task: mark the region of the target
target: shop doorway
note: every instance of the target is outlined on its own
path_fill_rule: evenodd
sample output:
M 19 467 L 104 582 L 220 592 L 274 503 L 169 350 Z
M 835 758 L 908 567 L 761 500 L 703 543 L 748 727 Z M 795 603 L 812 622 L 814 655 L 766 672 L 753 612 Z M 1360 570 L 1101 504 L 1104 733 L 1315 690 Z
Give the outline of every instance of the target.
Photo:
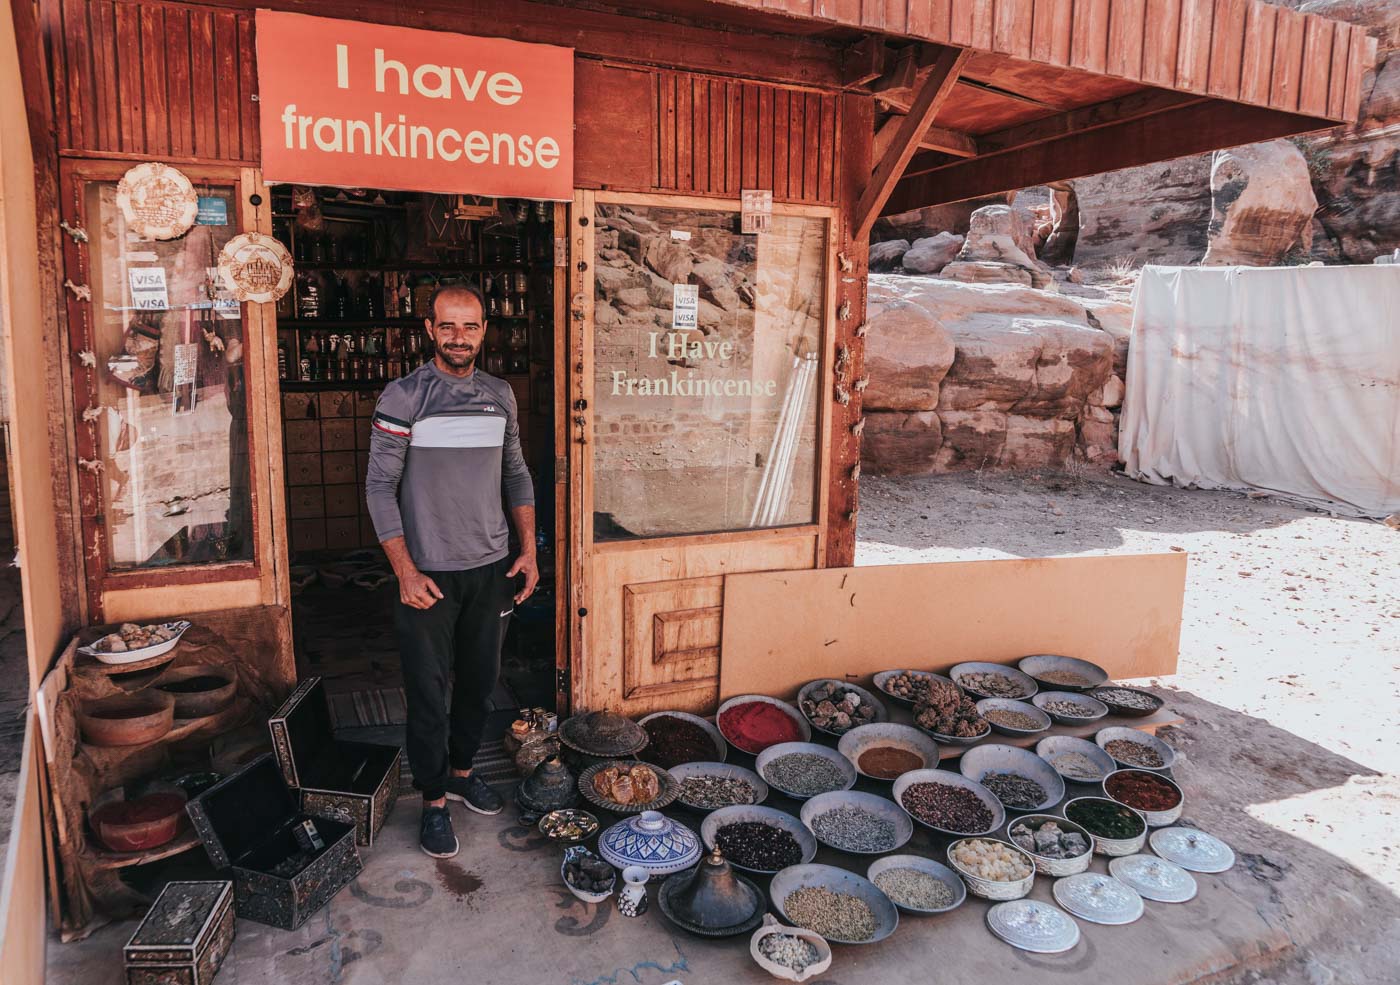
M 375 534 L 364 498 L 371 418 L 382 388 L 433 358 L 424 326 L 430 295 L 439 284 L 471 284 L 486 297 L 488 332 L 476 368 L 508 381 L 516 396 L 523 455 L 534 479 L 541 581 L 535 595 L 517 608 L 503 652 L 503 668 L 491 703 L 506 724 L 523 707 L 555 707 L 554 350 L 556 307 L 555 229 L 564 224 L 566 206 L 547 202 L 385 191 L 279 186 L 271 188 L 272 232 L 293 254 L 297 272 L 293 287 L 278 304 L 276 333 L 285 469 L 286 525 L 297 675 L 323 677 L 337 728 L 401 731 L 405 712 L 393 614 L 399 591 Z

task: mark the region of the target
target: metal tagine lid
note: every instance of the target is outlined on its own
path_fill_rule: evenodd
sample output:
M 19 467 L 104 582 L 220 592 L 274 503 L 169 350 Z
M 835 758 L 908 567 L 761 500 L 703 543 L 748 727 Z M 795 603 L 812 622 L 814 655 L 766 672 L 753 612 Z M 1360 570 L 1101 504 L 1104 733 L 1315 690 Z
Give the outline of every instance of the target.
M 1055 900 L 1073 915 L 1099 924 L 1120 925 L 1131 923 L 1141 917 L 1144 911 L 1143 899 L 1134 889 L 1114 878 L 1096 872 L 1083 872 L 1056 881 L 1052 890 Z
M 560 726 L 559 733 L 563 743 L 578 752 L 599 757 L 623 757 L 633 755 L 645 747 L 648 742 L 647 732 L 640 726 L 619 714 L 605 711 L 594 711 L 571 717 Z
M 1053 906 L 1029 898 L 995 904 L 987 911 L 987 922 L 990 929 L 996 936 L 1015 947 L 1035 953 L 1059 953 L 1073 948 L 1080 940 L 1080 931 L 1077 925 L 1065 912 Z
M 556 755 L 540 763 L 520 785 L 518 798 L 534 809 L 546 811 L 568 807 L 577 802 L 577 790 L 574 776 Z
M 1214 873 L 1226 871 L 1235 864 L 1235 854 L 1228 844 L 1207 833 L 1193 828 L 1177 826 L 1158 829 L 1150 837 L 1151 848 L 1159 855 L 1193 872 Z
M 704 934 L 717 933 L 741 933 L 756 926 L 755 918 L 760 919 L 765 908 L 763 896 L 754 885 L 738 877 L 717 847 L 694 868 L 671 876 L 663 886 L 659 898 L 664 914 L 682 927 Z
M 1109 871 L 1115 878 L 1134 889 L 1144 898 L 1159 902 L 1176 903 L 1185 902 L 1195 897 L 1197 890 L 1197 883 L 1190 873 L 1175 863 L 1146 853 L 1111 859 L 1109 863 Z

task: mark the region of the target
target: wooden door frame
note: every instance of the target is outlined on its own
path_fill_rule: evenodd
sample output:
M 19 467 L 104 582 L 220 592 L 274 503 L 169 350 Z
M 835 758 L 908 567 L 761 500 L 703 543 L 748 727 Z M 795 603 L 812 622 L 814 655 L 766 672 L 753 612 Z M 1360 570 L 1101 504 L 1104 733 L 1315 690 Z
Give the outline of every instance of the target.
M 646 538 L 595 545 L 592 520 L 593 470 L 591 464 L 593 388 L 595 211 L 598 204 L 624 204 L 730 212 L 740 212 L 740 202 L 729 197 L 613 192 L 577 188 L 568 218 L 569 270 L 567 312 L 556 302 L 556 455 L 567 455 L 567 466 L 556 465 L 556 483 L 562 474 L 567 492 L 556 499 L 556 538 L 561 545 L 567 542 L 568 564 L 559 564 L 568 581 L 558 591 L 556 659 L 559 712 L 581 707 L 590 690 L 588 616 L 593 596 L 589 570 L 595 554 L 722 543 L 761 542 L 806 534 L 815 537 L 815 566 L 825 567 L 829 529 L 828 512 L 833 458 L 830 437 L 835 415 L 828 384 L 834 368 L 838 322 L 836 308 L 841 213 L 837 207 L 774 202 L 773 214 L 817 218 L 826 221 L 822 274 L 824 295 L 817 391 L 817 460 L 813 523 L 788 526 Z
M 82 459 L 97 461 L 96 424 L 82 421 L 83 410 L 96 405 L 97 367 L 83 367 L 83 353 L 93 351 L 96 326 L 91 304 L 70 288 L 64 294 L 69 330 L 70 385 L 73 393 L 74 456 L 78 467 L 80 511 L 77 525 L 86 563 L 85 584 L 89 618 L 102 621 L 108 618 L 109 594 L 145 591 L 151 595 L 154 615 L 163 613 L 168 589 L 206 596 L 182 607 L 188 611 L 210 610 L 241 604 L 281 604 L 288 598 L 286 565 L 278 553 L 284 550 L 280 426 L 280 408 L 275 419 L 269 415 L 269 385 L 276 389 L 275 313 L 271 304 L 242 304 L 242 324 L 249 502 L 252 523 L 252 558 L 246 561 L 117 571 L 109 570 L 100 475 L 81 467 Z M 72 227 L 90 229 L 87 243 L 68 237 L 63 242 L 63 276 L 76 285 L 89 286 L 93 250 L 101 242 L 95 227 L 87 226 L 84 186 L 91 182 L 116 182 L 138 159 L 115 160 L 65 157 L 60 162 L 60 214 Z M 192 181 L 231 187 L 237 200 L 233 222 L 239 232 L 271 232 L 271 203 L 258 169 L 236 165 L 188 164 L 180 168 Z

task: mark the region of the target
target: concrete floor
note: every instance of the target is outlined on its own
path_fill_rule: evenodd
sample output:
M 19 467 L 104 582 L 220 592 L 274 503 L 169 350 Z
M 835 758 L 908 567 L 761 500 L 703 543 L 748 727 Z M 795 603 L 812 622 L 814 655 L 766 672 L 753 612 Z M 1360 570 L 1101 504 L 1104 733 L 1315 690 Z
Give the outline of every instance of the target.
M 1185 905 L 1148 904 L 1144 918 L 1125 928 L 1081 924 L 1083 941 L 1064 956 L 1032 956 L 999 943 L 985 930 L 986 903 L 974 900 L 943 918 L 905 919 L 892 937 L 876 946 L 840 947 L 823 983 L 1021 981 L 1035 985 L 1098 979 L 1146 985 L 1217 981 L 1282 985 L 1344 985 L 1400 981 L 1400 788 L 1393 767 L 1400 625 L 1393 573 L 1400 558 L 1400 533 L 1224 494 L 1151 489 L 1109 480 L 967 477 L 919 482 L 867 481 L 862 511 L 861 561 L 883 563 L 975 556 L 1185 548 L 1192 553 L 1180 673 L 1163 693 L 1186 723 L 1163 734 L 1183 755 L 1175 774 L 1187 793 L 1186 821 L 1220 834 L 1236 848 L 1240 863 L 1228 874 L 1199 876 L 1200 896 Z M 486 820 L 454 809 L 464 849 L 457 859 L 437 863 L 416 851 L 416 805 L 404 799 L 357 881 L 299 931 L 289 934 L 244 921 L 219 983 L 376 983 L 389 981 L 651 985 L 769 981 L 749 962 L 746 937 L 711 943 L 673 930 L 655 908 L 637 921 L 573 899 L 558 880 L 558 852 L 507 816 Z M 50 982 L 101 985 L 122 982 L 120 950 L 133 924 L 105 928 L 83 943 L 50 946 Z M 920 832 L 907 849 L 940 858 L 945 842 Z M 863 871 L 863 862 L 831 853 L 830 861 Z M 1032 896 L 1049 900 L 1049 880 L 1041 877 Z M 1063 538 L 1058 549 L 1040 547 L 1040 538 Z

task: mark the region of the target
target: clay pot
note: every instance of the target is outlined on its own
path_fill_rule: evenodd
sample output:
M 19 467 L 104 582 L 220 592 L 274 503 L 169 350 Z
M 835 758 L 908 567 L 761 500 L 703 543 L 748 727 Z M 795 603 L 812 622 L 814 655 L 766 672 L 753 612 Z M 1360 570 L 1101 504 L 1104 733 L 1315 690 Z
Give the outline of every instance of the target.
M 148 851 L 166 844 L 175 838 L 184 823 L 187 795 L 173 784 L 158 784 L 149 788 L 140 796 L 128 799 L 120 788 L 98 798 L 89 816 L 89 821 L 99 841 L 113 852 L 129 852 Z
M 223 709 L 232 699 L 236 691 L 236 681 L 231 671 L 224 667 L 209 665 L 192 665 L 169 670 L 153 685 L 155 689 L 173 695 L 176 719 L 190 719 L 210 716 Z
M 574 776 L 555 754 L 538 764 L 532 773 L 520 785 L 517 791 L 517 801 L 526 814 L 547 813 L 552 810 L 570 808 L 578 802 L 577 784 Z
M 104 747 L 140 745 L 160 739 L 172 729 L 174 717 L 174 700 L 172 695 L 160 691 L 146 690 L 134 694 L 84 701 L 76 713 L 84 741 L 90 745 Z

